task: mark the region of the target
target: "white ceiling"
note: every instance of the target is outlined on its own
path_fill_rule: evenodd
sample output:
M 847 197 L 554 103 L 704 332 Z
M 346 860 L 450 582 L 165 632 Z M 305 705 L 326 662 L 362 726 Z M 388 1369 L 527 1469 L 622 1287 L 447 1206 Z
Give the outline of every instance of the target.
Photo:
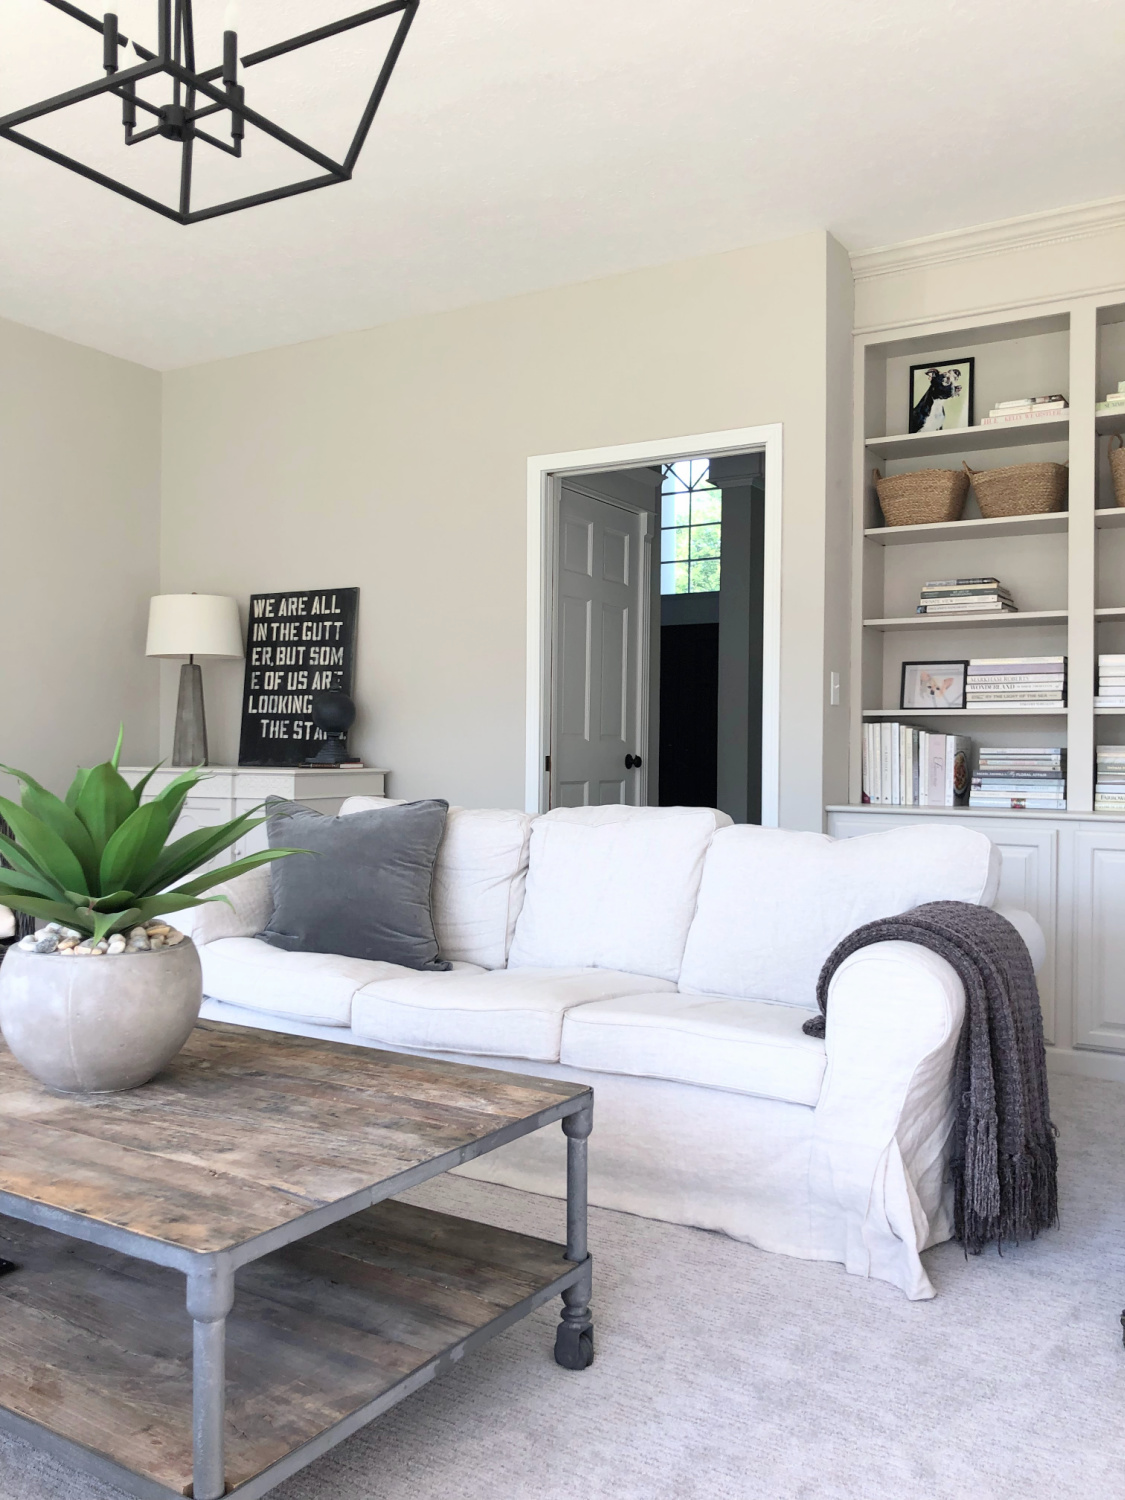
M 1115 0 L 624 0 L 424 0 L 353 182 L 185 229 L 0 140 L 0 315 L 166 369 L 825 227 L 856 249 L 1125 192 L 1125 114 L 1121 109 L 1125 10 Z M 249 101 L 330 151 L 344 149 L 387 36 L 380 23 L 246 73 Z M 0 7 L 0 113 L 100 76 L 100 38 L 39 0 L 2 0 Z M 41 138 L 146 185 L 169 182 L 173 149 L 159 140 L 125 151 L 111 100 L 65 112 L 36 127 Z M 242 52 L 361 8 L 366 0 L 236 0 Z M 214 157 L 234 193 L 298 175 L 259 134 L 241 164 Z M 227 0 L 195 0 L 201 66 L 215 61 Z M 117 0 L 122 29 L 152 43 L 156 0 Z

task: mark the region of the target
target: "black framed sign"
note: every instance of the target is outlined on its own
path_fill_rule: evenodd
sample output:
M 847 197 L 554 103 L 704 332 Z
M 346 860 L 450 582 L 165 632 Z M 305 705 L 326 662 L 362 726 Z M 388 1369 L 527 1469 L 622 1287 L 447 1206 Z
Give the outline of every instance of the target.
M 250 600 L 239 758 L 240 766 L 294 766 L 311 757 L 324 734 L 312 724 L 311 695 L 321 689 L 335 689 L 352 694 L 359 588 L 343 588 L 252 595 Z
M 909 366 L 909 433 L 969 428 L 974 424 L 975 382 L 975 358 L 971 355 L 954 360 L 945 359 Z

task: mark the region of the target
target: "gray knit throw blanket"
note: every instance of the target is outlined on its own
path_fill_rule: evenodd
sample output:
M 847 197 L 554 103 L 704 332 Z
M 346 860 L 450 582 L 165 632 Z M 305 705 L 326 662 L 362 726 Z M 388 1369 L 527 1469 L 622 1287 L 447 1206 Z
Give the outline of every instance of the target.
M 1057 1160 L 1054 1127 L 1050 1119 L 1042 1020 L 1036 980 L 1027 948 L 1015 927 L 992 909 L 956 901 L 926 903 L 897 916 L 868 923 L 849 934 L 829 955 L 816 982 L 820 1014 L 803 1024 L 805 1033 L 824 1037 L 829 981 L 844 959 L 861 947 L 885 941 L 908 941 L 927 948 L 949 961 L 961 980 L 966 994 L 966 1014 L 956 1054 L 953 1085 L 956 1111 L 950 1164 L 954 1188 L 954 1233 L 968 1253 L 979 1253 L 987 1244 L 1030 1239 L 1057 1222 Z

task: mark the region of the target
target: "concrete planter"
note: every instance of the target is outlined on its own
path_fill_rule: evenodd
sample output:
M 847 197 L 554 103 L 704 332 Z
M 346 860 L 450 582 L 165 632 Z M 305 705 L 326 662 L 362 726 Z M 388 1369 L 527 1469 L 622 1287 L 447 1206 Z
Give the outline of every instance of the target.
M 148 1081 L 180 1051 L 196 1023 L 202 1000 L 201 967 L 197 950 L 189 939 L 168 949 L 97 957 L 70 957 L 11 949 L 0 966 L 0 1029 L 11 1051 L 24 1068 L 48 1088 L 66 1094 L 88 1094 L 130 1090 Z

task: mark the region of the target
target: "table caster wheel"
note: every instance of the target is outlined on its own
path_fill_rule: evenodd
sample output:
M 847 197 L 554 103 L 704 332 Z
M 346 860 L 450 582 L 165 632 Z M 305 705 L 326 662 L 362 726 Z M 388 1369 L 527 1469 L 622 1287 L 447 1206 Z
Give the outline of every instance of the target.
M 561 1324 L 558 1329 L 555 1343 L 554 1356 L 557 1363 L 564 1368 L 572 1370 L 584 1370 L 592 1364 L 594 1357 L 594 1340 L 592 1327 L 577 1329 Z

